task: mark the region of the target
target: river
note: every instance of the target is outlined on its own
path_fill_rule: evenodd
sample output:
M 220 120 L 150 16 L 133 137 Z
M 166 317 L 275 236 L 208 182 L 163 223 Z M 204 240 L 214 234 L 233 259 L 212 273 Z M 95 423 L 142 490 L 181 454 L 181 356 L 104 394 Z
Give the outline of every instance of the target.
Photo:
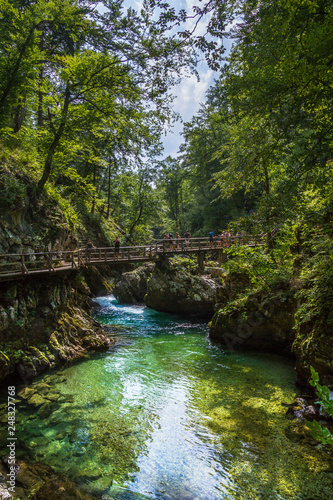
M 160 313 L 141 306 L 121 306 L 110 296 L 97 299 L 99 306 L 94 316 L 102 323 L 117 325 L 117 343 L 107 352 L 93 354 L 83 361 L 40 376 L 31 386 L 52 400 L 52 412 L 46 404 L 35 407 L 23 398 L 18 405 L 18 456 L 45 463 L 83 485 L 86 489 L 106 499 L 207 500 L 325 499 L 333 498 L 333 488 L 327 462 L 320 448 L 294 442 L 286 437 L 291 422 L 285 418 L 286 409 L 281 403 L 291 403 L 296 394 L 294 369 L 290 361 L 274 355 L 228 352 L 208 339 L 208 328 L 206 323 L 184 317 Z

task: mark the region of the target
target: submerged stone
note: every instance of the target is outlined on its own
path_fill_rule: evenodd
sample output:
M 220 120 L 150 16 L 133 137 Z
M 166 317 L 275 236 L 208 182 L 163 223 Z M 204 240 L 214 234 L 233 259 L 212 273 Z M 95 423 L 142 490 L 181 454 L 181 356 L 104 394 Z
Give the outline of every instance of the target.
M 43 396 L 47 399 L 51 401 L 57 401 L 59 399 L 60 395 L 60 393 L 58 393 L 52 392 L 54 393 L 47 393 Z
M 28 403 L 34 405 L 34 406 L 38 406 L 43 405 L 46 401 L 43 397 L 38 394 L 34 394 L 28 399 Z
M 84 488 L 88 491 L 95 493 L 95 492 L 99 494 L 103 493 L 107 493 L 111 486 L 113 481 L 111 477 L 105 476 L 92 481 L 87 485 L 86 484 Z
M 36 392 L 36 389 L 33 387 L 25 387 L 18 392 L 18 396 L 24 399 L 28 399 L 29 398 Z
M 43 394 L 44 395 L 48 393 L 52 386 L 44 382 L 43 383 L 35 384 L 34 387 L 39 394 Z

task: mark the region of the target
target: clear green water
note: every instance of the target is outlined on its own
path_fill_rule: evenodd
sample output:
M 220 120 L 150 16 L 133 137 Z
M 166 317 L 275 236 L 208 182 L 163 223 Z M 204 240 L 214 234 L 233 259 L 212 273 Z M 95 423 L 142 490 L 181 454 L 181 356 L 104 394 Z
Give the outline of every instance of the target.
M 18 404 L 18 455 L 48 464 L 82 484 L 90 491 L 104 498 L 125 499 L 204 500 L 233 499 L 333 499 L 332 477 L 326 470 L 330 467 L 320 449 L 294 443 L 285 437 L 288 423 L 282 403 L 290 403 L 295 395 L 295 374 L 291 363 L 282 358 L 266 355 L 228 353 L 207 338 L 207 325 L 181 317 L 158 313 L 140 306 L 119 306 L 111 296 L 97 300 L 102 307 L 95 317 L 103 324 L 119 324 L 118 343 L 109 352 L 93 354 L 89 359 L 39 378 L 32 385 L 46 401 L 39 407 L 23 399 Z

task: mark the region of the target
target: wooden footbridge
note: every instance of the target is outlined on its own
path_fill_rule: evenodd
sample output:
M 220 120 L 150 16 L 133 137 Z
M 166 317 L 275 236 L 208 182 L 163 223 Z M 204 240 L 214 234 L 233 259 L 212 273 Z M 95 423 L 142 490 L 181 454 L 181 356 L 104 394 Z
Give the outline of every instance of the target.
M 199 268 L 203 268 L 206 252 L 215 252 L 221 265 L 227 259 L 226 248 L 234 244 L 254 246 L 263 244 L 263 238 L 248 236 L 242 237 L 233 236 L 229 241 L 216 239 L 211 242 L 206 238 L 199 238 L 164 240 L 157 241 L 151 244 L 136 246 L 128 246 L 120 247 L 119 253 L 115 253 L 115 247 L 109 247 L 86 249 L 79 249 L 72 251 L 59 251 L 4 254 L 0 254 L 0 281 L 5 281 L 46 274 L 53 275 L 62 272 L 77 270 L 83 267 L 109 264 L 116 265 L 127 263 L 152 262 L 177 254 L 197 254 Z

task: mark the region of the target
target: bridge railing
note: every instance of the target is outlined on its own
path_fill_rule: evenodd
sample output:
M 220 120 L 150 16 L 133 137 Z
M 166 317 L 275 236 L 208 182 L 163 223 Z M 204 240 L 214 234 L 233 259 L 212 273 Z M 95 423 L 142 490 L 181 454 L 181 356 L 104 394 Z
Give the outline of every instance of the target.
M 118 253 L 114 246 L 110 247 L 98 247 L 89 249 L 85 248 L 79 249 L 75 258 L 77 258 L 78 265 L 83 265 L 87 263 L 102 262 L 108 262 L 118 260 L 124 260 L 128 261 L 137 259 L 152 258 L 157 252 L 158 246 L 154 244 L 155 245 L 127 246 L 120 246 Z
M 212 241 L 206 237 L 165 239 L 156 241 L 152 244 L 136 246 L 120 246 L 118 253 L 114 246 L 110 247 L 101 247 L 89 249 L 85 248 L 72 251 L 60 251 L 25 253 L 5 254 L 0 254 L 0 279 L 9 279 L 15 276 L 24 276 L 35 273 L 47 271 L 51 273 L 61 269 L 68 270 L 95 263 L 122 261 L 124 262 L 145 261 L 153 260 L 162 254 L 188 253 L 209 250 L 219 250 L 230 247 L 232 245 L 249 245 L 251 246 L 262 245 L 264 241 L 263 237 L 254 237 L 250 235 L 237 235 L 230 238 L 224 238 L 214 237 Z
M 34 252 L 26 253 L 4 254 L 0 254 L 0 276 L 14 276 L 18 274 L 27 275 L 37 271 L 46 270 L 53 272 L 57 267 L 70 268 L 76 268 L 78 264 L 77 259 L 75 255 L 75 251 L 52 251 L 50 252 Z
M 170 239 L 156 240 L 155 244 L 159 249 L 163 248 L 167 250 L 176 249 L 183 251 L 187 249 L 192 250 L 217 248 L 217 249 L 230 247 L 232 245 L 248 245 L 253 246 L 262 245 L 265 240 L 264 235 L 241 235 L 234 235 L 230 237 L 224 237 L 214 236 L 211 242 L 210 237 L 178 238 L 174 237 Z

